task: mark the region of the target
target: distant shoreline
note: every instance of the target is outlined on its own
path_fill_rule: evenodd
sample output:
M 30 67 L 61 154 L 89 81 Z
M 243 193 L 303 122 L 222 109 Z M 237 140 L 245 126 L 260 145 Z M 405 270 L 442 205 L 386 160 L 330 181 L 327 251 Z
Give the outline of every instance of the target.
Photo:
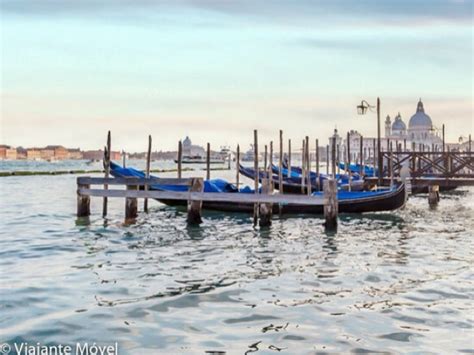
M 19 176 L 49 175 L 66 175 L 71 174 L 69 175 L 80 174 L 89 174 L 104 173 L 104 170 L 61 170 L 59 171 L 4 171 L 0 172 L 0 177 Z M 176 168 L 171 169 L 151 169 L 150 172 L 155 173 L 160 173 L 177 172 Z M 226 170 L 230 170 L 226 167 L 220 167 L 216 168 L 211 168 L 210 171 Z M 204 170 L 206 169 L 201 169 L 183 168 L 182 171 L 195 171 Z

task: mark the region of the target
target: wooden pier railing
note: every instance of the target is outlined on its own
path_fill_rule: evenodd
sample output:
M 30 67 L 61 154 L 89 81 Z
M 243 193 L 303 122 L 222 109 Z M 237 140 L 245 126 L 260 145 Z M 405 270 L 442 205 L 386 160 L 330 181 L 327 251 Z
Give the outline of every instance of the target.
M 408 166 L 410 174 L 412 178 L 418 178 L 427 177 L 448 179 L 453 178 L 463 178 L 474 179 L 474 152 L 459 152 L 455 151 L 441 152 L 432 151 L 428 152 L 415 151 L 411 152 L 382 152 L 384 164 L 385 175 L 389 176 L 393 173 L 395 176 L 399 175 L 403 166 Z
M 273 194 L 273 190 L 265 185 L 261 193 L 250 194 L 236 193 L 216 193 L 204 192 L 204 180 L 200 178 L 120 178 L 86 177 L 77 177 L 77 217 L 86 217 L 90 215 L 90 197 L 117 198 L 125 198 L 125 221 L 129 223 L 133 222 L 137 216 L 138 210 L 137 198 L 180 201 L 187 201 L 188 223 L 193 224 L 198 224 L 202 221 L 201 217 L 202 201 L 215 202 L 244 203 L 266 206 L 259 209 L 260 226 L 270 225 L 271 221 L 272 204 L 285 205 L 297 204 L 302 205 L 320 205 L 325 206 L 324 210 L 327 229 L 334 230 L 337 226 L 337 191 L 334 187 L 335 181 L 325 190 L 324 197 L 318 196 L 295 195 L 287 194 Z M 188 191 L 165 191 L 145 189 L 145 186 L 149 186 L 154 184 L 188 186 Z M 107 186 L 107 188 L 91 188 L 91 185 L 100 185 Z M 111 186 L 123 186 L 127 189 L 112 189 Z

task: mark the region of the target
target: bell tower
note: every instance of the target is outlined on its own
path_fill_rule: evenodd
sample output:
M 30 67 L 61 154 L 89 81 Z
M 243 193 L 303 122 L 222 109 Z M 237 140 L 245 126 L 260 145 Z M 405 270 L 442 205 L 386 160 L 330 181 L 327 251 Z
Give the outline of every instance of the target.
M 385 137 L 390 137 L 392 133 L 391 130 L 392 125 L 391 124 L 391 119 L 389 115 L 388 114 L 385 120 Z

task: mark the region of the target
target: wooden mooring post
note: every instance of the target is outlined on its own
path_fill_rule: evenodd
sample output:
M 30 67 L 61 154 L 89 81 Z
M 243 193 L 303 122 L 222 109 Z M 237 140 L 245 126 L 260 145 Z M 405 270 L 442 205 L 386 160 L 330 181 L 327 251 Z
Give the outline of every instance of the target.
M 283 132 L 281 129 L 279 132 L 279 172 L 278 176 L 279 180 L 279 193 L 282 194 L 283 194 L 283 176 L 282 172 L 283 168 Z M 281 209 L 280 207 L 280 211 L 281 213 Z
M 128 224 L 134 223 L 137 217 L 138 213 L 138 207 L 137 198 L 131 197 L 127 197 L 125 201 L 125 223 Z M 126 189 L 129 190 L 138 190 L 138 186 L 136 185 L 127 185 Z
M 238 143 L 236 153 L 236 183 L 237 189 L 239 189 L 240 183 L 240 146 Z
M 268 167 L 269 169 L 268 162 L 268 149 L 267 145 L 264 145 L 264 163 L 263 168 L 266 176 L 268 177 Z
M 306 169 L 307 189 L 307 195 L 310 196 L 312 192 L 311 173 L 311 164 L 309 146 L 309 137 L 307 136 L 305 137 L 306 161 Z
M 273 164 L 273 141 L 270 141 L 269 148 L 269 165 L 272 166 Z M 272 192 L 274 187 L 273 174 L 271 170 L 269 171 L 269 175 L 270 185 L 272 190 Z
M 315 150 L 316 168 L 316 187 L 317 191 L 320 191 L 321 189 L 320 185 L 319 166 L 319 141 L 320 140 L 316 139 L 315 144 L 316 145 Z
M 428 190 L 429 191 L 428 196 L 428 200 L 430 208 L 436 208 L 440 200 L 439 190 L 439 186 L 437 185 L 429 185 Z
M 301 194 L 304 194 L 305 192 L 306 170 L 305 172 L 306 165 L 305 162 L 306 157 L 305 150 L 305 141 L 303 138 L 302 145 L 302 153 L 301 157 L 302 163 L 301 184 Z
M 329 145 L 326 145 L 326 175 L 329 175 L 329 167 L 330 163 L 329 154 Z
M 198 225 L 202 223 L 202 201 L 198 201 L 189 199 L 187 205 L 187 223 L 190 225 Z M 192 178 L 191 181 L 190 192 L 203 192 L 204 188 L 204 180 L 201 178 Z
M 270 203 L 261 203 L 259 207 L 259 226 L 262 227 L 267 227 L 271 225 L 272 213 L 273 205 Z M 270 180 L 268 177 L 266 177 L 262 179 L 262 194 L 271 194 L 272 190 Z
M 78 184 L 77 187 L 77 217 L 86 217 L 90 216 L 90 196 L 86 195 L 82 195 L 79 193 L 79 189 L 89 189 L 90 185 L 86 184 L 82 184 L 82 185 Z
M 150 177 L 151 156 L 152 140 L 152 138 L 150 134 L 148 137 L 148 145 L 146 161 L 146 170 L 145 177 L 148 178 Z M 148 200 L 146 197 L 144 200 L 144 210 L 147 214 L 148 212 Z M 147 191 L 149 188 L 148 184 L 144 186 L 145 191 Z
M 288 142 L 288 162 L 287 173 L 287 177 L 290 178 L 291 176 L 291 144 L 291 139 L 289 139 Z
M 254 180 L 254 184 L 255 194 L 259 193 L 258 188 L 259 190 L 259 166 L 258 145 L 258 134 L 257 130 L 254 130 L 254 175 L 255 173 Z M 253 222 L 255 227 L 257 225 L 259 209 L 258 207 L 258 203 L 255 203 L 254 206 Z
M 108 178 L 110 173 L 110 168 L 111 146 L 111 133 L 112 132 L 108 131 L 106 147 L 104 149 L 104 165 L 105 175 L 104 173 L 105 178 Z M 107 216 L 108 208 L 108 198 L 104 196 L 103 201 L 103 210 L 102 215 L 104 218 Z M 104 190 L 108 190 L 108 185 L 104 183 Z
M 338 219 L 338 212 L 337 189 L 337 183 L 334 178 L 324 180 L 323 184 L 324 198 L 324 214 L 325 222 L 324 226 L 326 231 L 337 231 Z
M 177 177 L 180 178 L 182 177 L 182 143 L 181 139 L 178 143 L 178 149 L 177 166 Z
M 351 162 L 351 158 L 350 141 L 350 134 L 351 133 L 347 132 L 347 164 L 345 165 L 346 169 L 346 174 L 348 174 L 348 191 L 351 191 L 352 177 L 350 166 Z
M 210 180 L 210 143 L 207 143 L 206 156 L 206 180 Z

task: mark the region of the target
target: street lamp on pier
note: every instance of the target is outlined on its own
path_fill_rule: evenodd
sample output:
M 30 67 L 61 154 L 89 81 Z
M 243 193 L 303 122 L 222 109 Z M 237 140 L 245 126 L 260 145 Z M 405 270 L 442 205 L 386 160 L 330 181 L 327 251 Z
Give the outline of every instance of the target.
M 377 149 L 378 171 L 378 185 L 381 186 L 382 184 L 382 175 L 383 163 L 381 153 L 381 136 L 380 113 L 380 98 L 377 98 L 376 113 L 377 111 Z M 360 105 L 357 106 L 357 112 L 360 116 L 366 114 L 368 109 L 373 110 L 376 106 L 371 106 L 366 100 L 362 100 Z

